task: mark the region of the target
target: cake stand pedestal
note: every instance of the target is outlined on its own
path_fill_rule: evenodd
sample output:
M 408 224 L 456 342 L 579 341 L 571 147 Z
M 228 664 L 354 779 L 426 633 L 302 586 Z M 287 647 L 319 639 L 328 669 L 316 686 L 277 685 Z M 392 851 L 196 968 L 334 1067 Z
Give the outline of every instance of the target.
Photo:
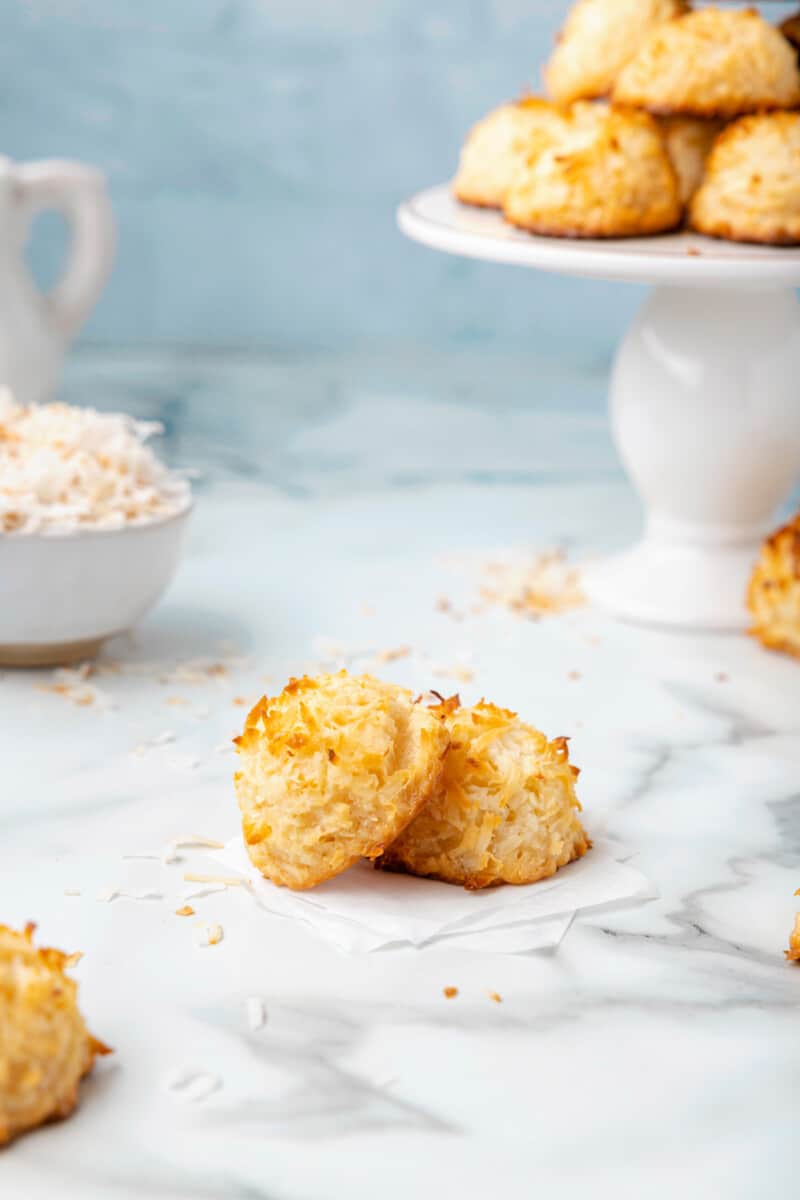
M 401 230 L 415 240 L 449 253 L 576 276 L 654 285 L 617 353 L 610 383 L 610 412 L 613 435 L 622 461 L 645 506 L 643 537 L 635 546 L 587 571 L 586 587 L 593 601 L 621 618 L 666 626 L 739 631 L 747 625 L 745 602 L 747 582 L 763 538 L 800 476 L 800 305 L 794 290 L 800 283 L 800 251 L 718 242 L 689 234 L 609 242 L 550 239 L 528 236 L 507 226 L 497 213 L 465 208 L 452 199 L 446 185 L 416 195 L 401 206 L 397 216 Z

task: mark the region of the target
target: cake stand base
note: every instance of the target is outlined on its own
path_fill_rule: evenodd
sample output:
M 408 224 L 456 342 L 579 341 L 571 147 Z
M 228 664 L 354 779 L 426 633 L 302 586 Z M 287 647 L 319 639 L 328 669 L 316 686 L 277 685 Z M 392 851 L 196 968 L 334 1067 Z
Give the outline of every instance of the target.
M 618 352 L 610 387 L 611 428 L 623 464 L 643 504 L 645 536 L 638 545 L 588 572 L 587 592 L 594 601 L 620 618 L 679 628 L 742 630 L 748 623 L 745 600 L 748 580 L 763 540 L 800 477 L 800 308 L 794 288 L 800 287 L 800 248 L 779 248 L 723 242 L 684 232 L 659 237 L 597 242 L 529 236 L 508 226 L 497 213 L 463 207 L 454 200 L 447 184 L 414 195 L 400 206 L 397 219 L 404 234 L 430 247 L 453 254 L 573 276 L 655 286 Z
M 739 631 L 747 626 L 746 589 L 763 537 L 775 521 L 776 509 L 786 500 L 800 472 L 800 304 L 791 289 L 760 291 L 659 287 L 650 294 L 618 353 L 610 385 L 611 424 L 620 457 L 646 508 L 646 538 L 632 549 L 588 573 L 587 592 L 592 600 L 619 617 L 665 625 Z
M 621 619 L 644 624 L 724 632 L 741 632 L 749 623 L 743 600 L 758 550 L 757 541 L 746 547 L 716 550 L 671 544 L 654 537 L 645 539 L 626 552 L 616 555 L 588 568 L 584 574 L 584 589 L 593 603 Z

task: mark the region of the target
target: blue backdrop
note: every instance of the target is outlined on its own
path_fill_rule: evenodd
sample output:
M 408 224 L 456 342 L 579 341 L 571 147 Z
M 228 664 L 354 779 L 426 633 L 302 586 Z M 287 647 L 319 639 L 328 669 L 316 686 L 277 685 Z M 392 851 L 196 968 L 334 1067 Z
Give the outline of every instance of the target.
M 561 280 L 515 269 L 459 261 L 409 244 L 394 229 L 394 208 L 403 195 L 450 175 L 466 127 L 489 107 L 537 81 L 538 71 L 568 4 L 564 0 L 4 0 L 0 22 L 0 150 L 18 159 L 63 154 L 94 162 L 107 170 L 122 236 L 113 280 L 85 335 L 95 341 L 350 348 L 393 343 L 476 343 L 513 348 L 534 344 L 604 355 L 637 300 L 631 289 Z M 53 255 L 55 234 L 49 227 L 38 232 L 37 261 Z

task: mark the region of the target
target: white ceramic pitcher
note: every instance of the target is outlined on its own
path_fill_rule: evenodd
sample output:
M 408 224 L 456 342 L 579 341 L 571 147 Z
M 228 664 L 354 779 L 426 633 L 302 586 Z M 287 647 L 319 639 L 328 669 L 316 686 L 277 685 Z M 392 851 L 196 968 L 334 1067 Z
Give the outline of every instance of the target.
M 57 386 L 63 353 L 88 316 L 108 277 L 114 257 L 115 223 L 102 172 L 74 161 L 52 160 L 18 164 L 0 156 L 0 384 L 9 387 L 19 402 L 30 403 L 48 399 Z M 70 230 L 67 257 L 61 276 L 49 293 L 38 290 L 23 255 L 34 215 L 47 209 L 62 213 Z

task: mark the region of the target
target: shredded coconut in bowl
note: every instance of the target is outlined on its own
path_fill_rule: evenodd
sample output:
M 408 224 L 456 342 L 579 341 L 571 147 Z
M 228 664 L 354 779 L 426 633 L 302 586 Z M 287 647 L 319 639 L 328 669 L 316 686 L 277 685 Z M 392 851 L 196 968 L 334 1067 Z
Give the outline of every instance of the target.
M 148 438 L 163 431 L 159 423 L 138 421 L 125 414 L 109 413 L 57 403 L 27 407 L 17 404 L 7 389 L 0 389 L 0 534 L 69 534 L 86 530 L 111 530 L 150 523 L 180 513 L 190 504 L 191 494 L 188 480 L 168 470 L 145 443 Z

